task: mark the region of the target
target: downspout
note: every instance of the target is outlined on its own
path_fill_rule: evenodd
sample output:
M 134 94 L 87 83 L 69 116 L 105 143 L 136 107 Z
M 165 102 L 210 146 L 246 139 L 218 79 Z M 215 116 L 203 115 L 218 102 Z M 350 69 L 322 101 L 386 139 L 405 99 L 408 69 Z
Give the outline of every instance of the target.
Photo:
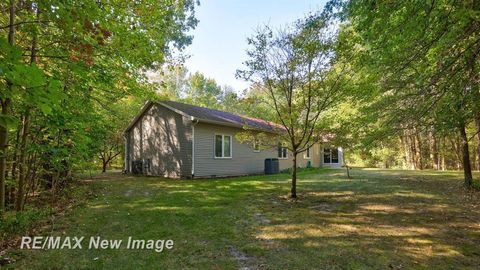
M 191 172 L 191 176 L 193 180 L 195 173 L 195 125 L 198 124 L 199 120 L 194 118 L 195 117 L 191 117 L 192 125 L 192 159 Z

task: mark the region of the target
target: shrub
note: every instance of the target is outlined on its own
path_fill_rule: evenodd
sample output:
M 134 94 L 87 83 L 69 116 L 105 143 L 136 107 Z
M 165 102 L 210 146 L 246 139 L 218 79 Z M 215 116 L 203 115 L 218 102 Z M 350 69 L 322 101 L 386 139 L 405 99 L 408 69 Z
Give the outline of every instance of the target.
M 0 213 L 0 239 L 3 240 L 14 234 L 23 234 L 37 221 L 45 218 L 52 214 L 52 208 L 47 208 L 35 209 L 26 209 L 21 212 L 9 212 L 2 215 Z

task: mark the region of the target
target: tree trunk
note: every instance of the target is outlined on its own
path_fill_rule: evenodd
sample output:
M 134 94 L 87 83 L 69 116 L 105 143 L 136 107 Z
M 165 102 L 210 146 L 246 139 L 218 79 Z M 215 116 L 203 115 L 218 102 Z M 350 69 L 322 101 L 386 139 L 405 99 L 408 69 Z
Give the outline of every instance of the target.
M 450 138 L 450 142 L 454 153 L 456 158 L 454 162 L 455 162 L 456 170 L 460 170 L 463 168 L 462 163 L 463 165 L 462 144 L 459 136 L 455 136 L 455 138 L 454 139 Z
M 291 192 L 290 197 L 293 198 L 297 198 L 296 186 L 297 178 L 297 154 L 295 150 L 292 154 L 293 155 L 292 164 L 292 170 L 291 175 L 292 179 Z
M 437 143 L 435 132 L 434 130 L 431 130 L 429 134 L 430 140 L 430 156 L 432 164 L 432 167 L 434 170 L 438 170 L 439 168 L 438 156 Z
M 407 139 L 404 131 L 404 134 L 400 136 L 400 144 L 402 145 L 404 153 L 404 160 L 405 164 L 404 168 L 408 169 L 410 168 L 410 164 L 409 159 L 410 161 L 410 156 L 408 146 Z
M 407 154 L 407 161 L 408 169 L 413 170 L 415 169 L 416 162 L 415 159 L 415 141 L 413 140 L 411 135 L 410 132 L 408 132 L 405 137 L 406 150 Z
M 417 154 L 416 156 L 417 151 L 417 147 L 415 137 L 414 135 L 410 135 L 409 138 L 410 148 L 411 168 L 412 170 L 416 170 L 418 168 L 417 165 L 418 165 L 417 158 Z
M 446 144 L 446 139 L 444 135 L 443 137 L 440 142 L 441 142 L 440 148 L 440 152 L 439 150 L 441 156 L 440 158 L 440 162 L 441 170 L 444 171 L 446 170 L 445 158 Z
M 16 179 L 16 173 L 17 169 L 18 157 L 17 149 L 19 148 L 20 136 L 22 126 L 21 123 L 20 123 L 17 128 L 15 140 L 15 144 L 13 148 L 12 157 L 11 173 L 10 174 L 12 179 Z
M 29 125 L 30 109 L 27 109 L 23 118 L 22 125 L 22 133 L 20 147 L 20 152 L 18 165 L 19 169 L 18 179 L 17 194 L 15 205 L 15 210 L 20 212 L 23 208 L 24 196 L 25 191 L 26 169 L 26 151 L 27 141 L 29 130 Z
M 18 168 L 19 166 L 18 185 L 17 196 L 15 206 L 15 210 L 18 211 L 24 210 L 23 209 L 25 194 L 25 185 L 27 177 L 27 166 L 26 162 L 27 152 L 27 142 L 29 134 L 29 124 L 31 107 L 27 107 L 23 118 L 22 127 L 22 133 L 20 147 L 19 161 Z M 30 65 L 36 64 L 37 46 L 37 35 L 35 30 L 32 39 L 31 48 Z M 37 23 L 39 20 L 40 12 L 38 6 L 36 9 L 36 17 Z
M 477 155 L 477 170 L 480 171 L 480 115 L 476 118 L 477 136 Z
M 423 170 L 424 168 L 424 164 L 422 154 L 422 145 L 419 132 L 416 129 L 414 137 L 416 146 L 416 154 L 415 152 L 417 164 L 416 165 L 417 169 Z
M 461 122 L 460 126 L 459 124 L 459 129 L 462 147 L 463 166 L 464 174 L 464 182 L 465 186 L 469 188 L 472 187 L 473 181 L 473 180 L 470 161 L 469 150 L 468 139 L 465 128 L 465 123 Z
M 103 160 L 102 161 L 102 173 L 105 173 L 107 168 L 108 162 L 109 161 Z
M 0 211 L 5 210 L 5 183 L 7 166 L 6 165 L 7 150 L 8 134 L 8 127 L 0 127 Z M 11 46 L 15 46 L 15 5 L 14 0 L 10 0 L 9 5 L 9 24 L 8 41 Z M 1 100 L 2 110 L 2 115 L 8 115 L 8 111 L 10 103 L 10 98 L 6 98 Z M 8 93 L 12 93 L 13 88 L 11 83 L 7 82 Z
M 34 191 L 35 183 L 33 178 L 34 176 L 36 154 L 34 153 L 34 154 L 29 156 L 28 160 L 27 164 L 28 162 L 26 181 L 25 185 L 28 187 L 25 193 L 24 200 L 24 205 L 26 205 L 30 194 L 34 195 Z
M 6 127 L 0 126 L 0 212 L 5 209 L 6 194 L 5 191 L 5 184 L 7 165 L 6 167 L 7 149 L 8 135 L 8 131 Z M 2 115 L 8 115 L 8 109 L 10 101 L 8 99 L 1 102 L 2 108 Z

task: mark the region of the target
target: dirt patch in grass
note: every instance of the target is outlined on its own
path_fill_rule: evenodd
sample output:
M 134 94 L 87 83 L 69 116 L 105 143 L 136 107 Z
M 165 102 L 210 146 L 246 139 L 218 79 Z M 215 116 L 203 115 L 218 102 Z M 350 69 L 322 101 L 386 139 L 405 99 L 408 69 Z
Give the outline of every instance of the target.
M 249 256 L 245 253 L 238 249 L 234 246 L 229 246 L 229 251 L 231 255 L 235 260 L 236 261 L 238 266 L 238 270 L 259 270 L 266 269 L 266 266 L 259 261 L 259 260 L 252 256 Z
M 336 208 L 332 205 L 327 202 L 321 201 L 320 201 L 311 206 L 308 207 L 311 209 L 312 209 L 316 210 L 320 212 L 330 213 L 334 212 Z

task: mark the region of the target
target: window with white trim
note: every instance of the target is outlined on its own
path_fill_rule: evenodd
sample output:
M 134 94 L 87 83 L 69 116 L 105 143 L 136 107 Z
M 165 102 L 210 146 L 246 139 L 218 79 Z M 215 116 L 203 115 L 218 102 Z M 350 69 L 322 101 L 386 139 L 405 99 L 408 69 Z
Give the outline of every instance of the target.
M 281 159 L 287 159 L 288 157 L 288 150 L 284 145 L 284 144 L 279 143 L 278 146 L 278 158 Z
M 326 148 L 324 149 L 323 158 L 323 162 L 326 164 L 334 164 L 339 163 L 338 148 Z
M 232 138 L 230 135 L 218 134 L 216 135 L 215 136 L 215 141 L 214 148 L 215 158 L 231 158 L 232 156 Z

